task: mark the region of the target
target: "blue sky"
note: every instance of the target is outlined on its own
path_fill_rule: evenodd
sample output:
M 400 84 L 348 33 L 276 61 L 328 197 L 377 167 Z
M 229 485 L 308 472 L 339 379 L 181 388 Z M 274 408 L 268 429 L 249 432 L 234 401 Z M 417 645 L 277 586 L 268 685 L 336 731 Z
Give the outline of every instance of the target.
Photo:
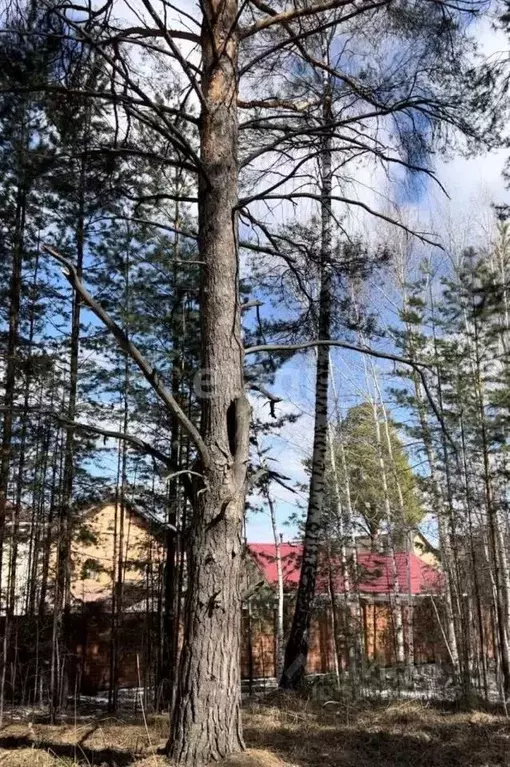
M 438 234 L 445 248 L 460 251 L 467 245 L 487 242 L 493 216 L 490 205 L 510 201 L 501 173 L 508 152 L 498 150 L 467 159 L 459 154 L 446 159 L 437 157 L 432 167 L 449 194 L 447 198 L 433 181 L 403 179 L 395 180 L 389 190 L 387 178 L 375 179 L 372 175 L 368 180 L 375 188 L 375 197 L 379 193 L 397 201 L 406 220 L 418 224 L 420 228 Z M 302 414 L 297 423 L 285 427 L 279 435 L 265 440 L 280 472 L 292 478 L 295 483 L 307 483 L 302 461 L 310 455 L 313 435 L 314 351 L 298 355 L 284 365 L 279 372 L 273 390 L 284 400 L 280 408 L 287 412 L 298 412 Z M 361 399 L 364 379 L 360 355 L 335 349 L 332 355 L 335 384 L 343 412 Z M 296 528 L 285 523 L 300 507 L 306 508 L 306 492 L 292 493 L 276 485 L 274 491 L 279 528 L 285 540 L 296 535 Z M 508 48 L 504 35 L 494 30 L 488 18 L 475 25 L 475 34 L 481 51 L 489 56 Z M 247 538 L 253 542 L 269 542 L 273 540 L 268 514 L 250 514 L 247 523 Z M 373 285 L 367 297 L 381 308 L 381 323 L 394 324 L 391 307 Z M 368 238 L 376 240 L 380 229 L 378 222 L 355 217 L 356 224 Z M 434 537 L 434 524 L 426 520 L 423 531 Z M 388 364 L 377 365 L 382 373 L 388 372 Z M 389 410 L 393 404 L 386 391 L 385 400 Z M 407 415 L 399 411 L 395 416 L 401 420 Z M 448 258 L 439 251 L 436 258 Z
M 459 248 L 472 243 L 475 232 L 482 241 L 490 225 L 490 203 L 510 200 L 500 176 L 507 152 L 499 151 L 468 159 L 458 155 L 446 160 L 436 158 L 435 170 L 450 195 L 449 200 L 433 182 L 412 178 L 388 180 L 386 176 L 371 169 L 356 170 L 356 184 L 382 210 L 388 197 L 398 203 L 408 220 L 440 235 L 445 243 Z M 279 372 L 273 389 L 283 400 L 278 410 L 302 414 L 297 422 L 288 426 L 267 441 L 277 470 L 290 477 L 292 483 L 307 483 L 302 461 L 310 455 L 313 432 L 314 351 L 294 356 Z M 343 412 L 361 400 L 364 381 L 362 361 L 359 355 L 336 350 L 332 352 L 334 378 Z M 306 492 L 292 493 L 276 485 L 274 492 L 280 529 L 286 539 L 294 536 L 296 530 L 285 525 L 287 519 L 301 507 L 306 506 Z M 489 55 L 507 48 L 507 41 L 492 29 L 490 20 L 485 19 L 475 27 L 480 48 Z M 360 233 L 369 241 L 376 242 L 381 234 L 381 222 L 369 219 L 356 209 L 348 213 L 347 226 Z M 252 541 L 271 541 L 272 535 L 268 517 L 263 515 L 249 515 L 247 527 L 248 539 Z M 395 315 L 376 286 L 371 285 L 366 298 L 380 308 L 382 323 L 392 324 Z M 286 213 L 282 205 L 275 214 L 284 217 Z M 310 213 L 310 206 L 302 205 L 304 216 Z M 267 414 L 267 406 L 262 400 L 259 405 Z M 381 371 L 387 371 L 389 366 L 380 364 Z

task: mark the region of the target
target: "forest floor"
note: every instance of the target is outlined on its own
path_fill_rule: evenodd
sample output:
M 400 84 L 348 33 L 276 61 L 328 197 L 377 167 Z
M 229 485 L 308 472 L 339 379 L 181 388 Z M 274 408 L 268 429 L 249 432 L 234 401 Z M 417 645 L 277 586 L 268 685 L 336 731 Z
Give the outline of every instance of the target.
M 224 767 L 323 767 L 328 764 L 343 767 L 481 767 L 510 766 L 510 721 L 501 714 L 478 711 L 463 712 L 413 701 L 351 706 L 331 701 L 324 703 L 274 693 L 264 702 L 245 705 L 244 726 L 247 752 L 226 761 Z M 71 767 L 75 765 L 91 767 L 163 767 L 169 763 L 159 754 L 167 735 L 167 719 L 163 715 L 138 721 L 107 718 L 79 720 L 55 726 L 37 722 L 29 717 L 26 721 L 6 722 L 0 730 L 0 767 Z

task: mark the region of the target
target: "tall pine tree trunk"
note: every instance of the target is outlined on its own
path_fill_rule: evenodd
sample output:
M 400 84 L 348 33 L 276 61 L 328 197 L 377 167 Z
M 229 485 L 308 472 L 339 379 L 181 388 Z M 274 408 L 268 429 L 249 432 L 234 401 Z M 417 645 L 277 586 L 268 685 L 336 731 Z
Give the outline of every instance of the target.
M 193 497 L 193 517 L 190 524 L 187 552 L 187 585 L 184 636 L 168 752 L 177 764 L 193 765 L 219 759 L 243 748 L 240 708 L 240 647 L 242 538 L 249 442 L 250 408 L 243 387 L 243 346 L 241 338 L 237 225 L 238 182 L 237 151 L 238 134 L 236 77 L 238 53 L 237 24 L 238 4 L 233 0 L 207 0 L 203 5 L 202 66 L 201 162 L 207 177 L 199 178 L 199 254 L 204 263 L 201 286 L 202 350 L 201 392 L 202 404 L 201 436 L 206 447 L 195 469 L 204 475 Z
M 4 565 L 6 558 L 4 550 L 9 482 L 11 461 L 11 453 L 13 429 L 13 407 L 15 402 L 17 365 L 16 358 L 18 350 L 23 249 L 25 225 L 27 195 L 22 182 L 17 190 L 16 217 L 12 249 L 12 263 L 9 288 L 8 332 L 7 341 L 3 407 L 4 411 L 0 463 L 0 614 L 5 609 L 5 620 L 2 641 L 2 661 L 0 669 L 0 724 L 2 723 L 4 702 L 7 661 L 8 618 L 7 611 L 7 590 L 5 604 L 3 597 Z
M 63 488 L 59 511 L 56 576 L 55 586 L 52 645 L 52 654 L 50 676 L 50 719 L 54 721 L 58 711 L 66 703 L 69 644 L 70 602 L 69 588 L 70 582 L 70 558 L 72 527 L 72 501 L 75 470 L 75 428 L 70 424 L 66 429 L 65 454 L 63 475 Z M 71 422 L 75 421 L 78 385 L 78 367 L 80 332 L 81 297 L 75 292 L 73 303 L 70 340 L 70 358 L 69 391 L 66 417 Z M 78 213 L 76 232 L 76 267 L 78 278 L 82 277 L 85 238 L 84 234 L 85 182 L 86 161 L 84 153 L 80 162 Z
M 168 500 L 168 509 L 163 592 L 163 605 L 161 666 L 158 673 L 161 702 L 172 710 L 175 688 L 177 653 L 179 626 L 177 621 L 178 579 L 178 569 L 177 565 L 178 545 L 176 533 L 181 514 L 181 488 L 178 477 L 170 481 Z M 174 319 L 172 346 L 173 357 L 172 366 L 172 393 L 176 401 L 180 399 L 182 374 L 181 329 Z M 173 465 L 180 465 L 182 448 L 179 424 L 176 416 L 171 416 L 171 458 Z M 182 299 L 178 284 L 179 274 L 178 264 L 180 242 L 177 234 L 174 240 L 173 251 L 175 260 L 173 274 L 177 304 L 174 316 L 180 317 L 182 310 Z M 178 200 L 175 204 L 174 226 L 177 232 L 180 226 L 180 209 Z M 179 188 L 180 178 L 180 169 L 176 174 L 176 187 Z

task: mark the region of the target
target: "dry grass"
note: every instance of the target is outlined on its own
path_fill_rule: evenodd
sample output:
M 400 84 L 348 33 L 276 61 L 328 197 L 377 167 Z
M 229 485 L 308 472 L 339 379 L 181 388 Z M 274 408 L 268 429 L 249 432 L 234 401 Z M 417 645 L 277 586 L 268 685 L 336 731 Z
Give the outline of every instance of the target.
M 244 716 L 247 751 L 224 761 L 221 767 L 322 767 L 326 764 L 340 767 L 510 767 L 510 722 L 501 715 L 482 712 L 454 712 L 409 701 L 376 706 L 352 706 L 331 701 L 324 705 L 297 697 L 278 693 L 268 698 L 265 703 L 248 707 Z M 147 730 L 144 724 L 107 719 L 57 727 L 39 724 L 9 724 L 0 729 L 0 767 L 167 767 L 168 761 L 156 752 L 164 745 L 168 725 L 167 716 L 149 718 Z
M 382 706 L 350 706 L 332 702 L 322 705 L 313 702 L 279 696 L 271 707 L 263 706 L 252 708 L 246 717 L 245 734 L 250 745 L 270 749 L 287 762 L 304 767 L 323 767 L 324 763 L 345 767 L 494 767 L 498 765 L 510 765 L 510 721 L 502 716 L 480 712 L 454 712 L 414 702 L 399 702 Z
M 270 751 L 262 749 L 251 748 L 247 748 L 245 752 L 234 755 L 223 761 L 222 765 L 225 767 L 284 767 L 285 763 L 280 758 Z

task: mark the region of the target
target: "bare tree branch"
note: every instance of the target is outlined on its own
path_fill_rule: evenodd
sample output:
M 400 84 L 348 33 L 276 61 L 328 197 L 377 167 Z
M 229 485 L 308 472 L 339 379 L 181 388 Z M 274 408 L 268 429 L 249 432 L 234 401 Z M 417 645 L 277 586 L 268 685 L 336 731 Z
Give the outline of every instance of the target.
M 130 95 L 109 91 L 80 89 L 63 86 L 52 85 L 48 83 L 40 83 L 33 86 L 8 87 L 0 89 L 0 95 L 10 93 L 16 94 L 40 92 L 53 93 L 68 96 L 76 96 L 82 98 L 93 98 L 135 106 L 147 106 L 147 102 Z M 193 115 L 185 112 L 181 109 L 158 103 L 156 107 L 159 112 L 177 117 L 196 126 L 199 126 L 199 119 Z
M 254 381 L 248 381 L 247 384 L 248 388 L 258 392 L 268 399 L 271 417 L 276 418 L 275 405 L 281 402 L 282 398 L 276 395 L 261 384 L 257 383 Z
M 112 334 L 117 341 L 120 347 L 135 363 L 160 399 L 174 416 L 195 445 L 205 465 L 209 465 L 210 461 L 209 452 L 197 428 L 191 421 L 165 386 L 160 376 L 156 370 L 145 358 L 120 327 L 91 295 L 84 286 L 80 280 L 73 264 L 52 247 L 44 244 L 41 248 L 53 257 L 64 267 L 63 272 L 66 278 L 85 303 Z
M 184 30 L 168 29 L 163 30 L 159 27 L 158 29 L 139 26 L 124 28 L 119 28 L 116 34 L 111 37 L 101 41 L 102 44 L 110 44 L 116 42 L 123 42 L 132 37 L 137 38 L 151 38 L 158 37 L 166 39 L 166 35 L 169 35 L 171 38 L 184 40 L 200 44 L 200 35 Z
M 254 100 L 249 101 L 238 99 L 237 104 L 238 108 L 243 109 L 251 109 L 255 108 L 270 109 L 284 109 L 295 112 L 304 112 L 312 106 L 317 106 L 318 102 L 314 103 L 309 101 L 294 102 L 290 100 L 278 98 L 274 97 L 275 98 L 270 98 Z
M 276 24 L 287 23 L 295 19 L 310 16 L 315 16 L 326 11 L 340 8 L 356 4 L 351 0 L 327 0 L 324 2 L 312 3 L 303 5 L 298 7 L 294 6 L 280 12 L 277 12 L 268 8 L 269 15 L 260 19 L 246 29 L 241 32 L 241 38 L 245 39 Z M 365 0 L 361 0 L 358 7 L 361 11 L 366 6 L 370 7 L 372 3 Z M 391 0 L 386 0 L 386 4 L 390 4 Z
M 255 299 L 254 300 L 250 300 L 242 303 L 241 305 L 240 303 L 240 310 L 243 312 L 248 310 L 252 308 L 255 308 L 263 306 L 264 304 L 262 301 Z
M 110 216 L 104 216 L 94 220 L 97 221 L 105 220 L 109 221 L 120 220 L 158 228 L 189 239 L 198 240 L 198 232 L 189 231 L 153 220 L 147 219 L 141 217 L 133 216 L 112 215 Z M 206 262 L 193 260 L 189 261 L 182 259 L 182 263 L 199 264 L 203 264 Z
M 181 53 L 178 47 L 173 40 L 171 34 L 157 13 L 149 0 L 142 0 L 143 4 L 150 14 L 175 58 L 180 65 L 196 95 L 202 106 L 205 108 L 205 100 L 202 92 L 201 87 L 193 73 L 192 68 L 190 64 Z
M 199 157 L 188 140 L 176 126 L 167 120 L 163 112 L 158 109 L 158 105 L 151 99 L 147 95 L 142 87 L 130 77 L 125 67 L 120 67 L 114 58 L 107 53 L 103 48 L 101 41 L 89 34 L 82 26 L 50 4 L 49 0 L 42 0 L 48 10 L 55 14 L 66 26 L 74 30 L 82 42 L 97 50 L 109 66 L 138 97 L 142 104 L 151 109 L 159 115 L 168 132 L 179 145 L 180 149 L 195 163 L 197 168 L 204 178 L 206 178 L 203 166 Z
M 313 341 L 290 344 L 264 344 L 246 348 L 245 355 L 276 351 L 299 351 L 320 346 L 331 346 L 357 352 L 380 359 L 384 359 L 409 366 L 419 375 L 429 403 L 444 433 L 457 453 L 457 448 L 447 428 L 443 418 L 432 396 L 424 373 L 424 369 L 432 370 L 431 366 L 413 361 L 412 359 L 386 352 L 337 340 L 315 340 Z
M 347 198 L 337 195 L 332 195 L 331 200 L 359 207 L 376 217 L 401 229 L 411 236 L 415 237 L 425 243 L 443 250 L 442 245 L 438 242 L 430 239 L 422 233 L 414 231 L 402 223 L 372 208 L 365 203 L 358 200 Z M 277 200 L 287 200 L 291 202 L 295 199 L 303 198 L 316 200 L 320 202 L 320 195 L 309 192 L 291 192 L 285 195 L 265 194 L 262 192 L 239 201 L 238 207 L 242 208 L 254 201 L 259 199 L 268 200 L 272 199 Z
M 365 4 L 365 6 L 356 8 L 350 13 L 326 22 L 315 27 L 305 26 L 305 29 L 296 32 L 286 23 L 281 24 L 289 35 L 286 39 L 280 41 L 273 46 L 266 49 L 244 65 L 241 70 L 241 74 L 245 74 L 267 57 L 289 46 L 294 45 L 303 53 L 303 50 L 300 42 L 308 37 L 318 34 L 341 23 L 344 23 L 357 16 L 368 11 L 377 9 L 388 4 L 388 0 L 375 0 L 374 2 Z M 261 8 L 260 1 L 256 3 Z
M 141 217 L 131 216 L 112 215 L 103 217 L 95 220 L 123 220 L 149 226 L 155 227 L 189 239 L 198 240 L 198 232 L 185 230 L 153 220 L 145 219 Z M 272 256 L 282 256 L 281 251 L 275 248 L 274 249 L 246 240 L 239 240 L 239 247 Z M 179 263 L 185 265 L 203 265 L 206 263 L 200 260 L 186 259 L 178 260 L 174 259 L 174 263 Z M 241 311 L 253 306 L 262 305 L 260 302 L 251 301 L 241 305 Z
M 181 476 L 184 489 L 189 499 L 192 500 L 192 486 L 189 477 L 193 475 L 202 476 L 193 471 L 179 468 L 173 462 L 170 457 L 147 442 L 131 434 L 103 428 L 89 424 L 71 420 L 62 416 L 55 411 L 37 406 L 32 406 L 27 409 L 32 415 L 40 415 L 52 418 L 64 426 L 84 431 L 107 438 L 119 440 L 127 443 L 132 447 L 158 460 L 166 466 L 173 474 L 166 476 L 166 480 Z M 25 406 L 12 408 L 12 412 L 26 412 Z M 0 407 L 0 412 L 4 412 L 8 408 Z
M 158 153 L 126 146 L 118 147 L 104 145 L 96 148 L 88 149 L 87 152 L 81 152 L 69 156 L 78 157 L 86 154 L 91 155 L 106 155 L 122 157 L 139 157 L 151 161 L 153 161 L 191 173 L 197 173 L 198 170 L 194 164 L 184 161 L 179 158 L 174 159 Z M 57 155 L 58 158 L 64 155 Z

